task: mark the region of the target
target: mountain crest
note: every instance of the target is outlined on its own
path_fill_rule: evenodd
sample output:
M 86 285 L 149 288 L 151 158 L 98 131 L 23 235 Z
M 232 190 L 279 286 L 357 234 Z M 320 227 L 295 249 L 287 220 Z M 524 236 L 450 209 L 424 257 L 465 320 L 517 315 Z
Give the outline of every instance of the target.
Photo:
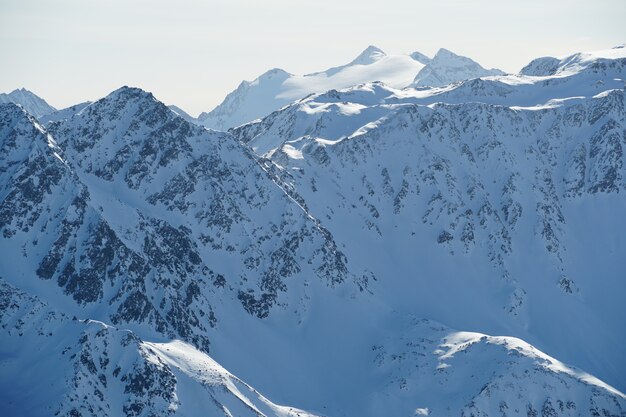
M 444 48 L 440 48 L 435 55 L 433 59 L 455 58 L 461 58 L 470 59 L 461 56 L 455 53 L 448 49 Z
M 262 80 L 283 80 L 289 78 L 292 74 L 280 68 L 274 68 L 267 71 L 255 79 L 252 83 L 258 82 Z
M 417 75 L 413 84 L 415 86 L 424 86 L 441 87 L 458 81 L 494 75 L 504 75 L 503 71 L 496 69 L 486 69 L 476 62 L 469 58 L 457 54 L 445 48 L 440 48 L 434 57 Z
M 410 54 L 410 57 L 416 61 L 421 63 L 425 65 L 431 62 L 432 60 L 431 58 L 425 55 L 418 51 L 415 51 Z
M 153 95 L 153 94 L 142 89 L 137 87 L 122 86 L 109 94 L 99 101 L 110 102 L 129 101 L 146 100 L 150 100 L 157 101 Z
M 347 65 L 368 65 L 373 63 L 377 61 L 386 56 L 385 52 L 379 48 L 373 45 L 370 45 L 364 50 L 352 61 Z

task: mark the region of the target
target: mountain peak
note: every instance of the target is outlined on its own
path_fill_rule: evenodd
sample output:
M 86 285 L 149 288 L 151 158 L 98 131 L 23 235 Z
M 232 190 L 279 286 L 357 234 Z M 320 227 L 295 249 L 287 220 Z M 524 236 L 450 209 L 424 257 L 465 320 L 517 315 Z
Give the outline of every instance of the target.
M 463 61 L 474 62 L 474 61 L 467 57 L 462 56 L 455 53 L 445 48 L 440 48 L 437 52 L 433 58 L 433 60 L 441 61 L 444 60 L 458 60 Z
M 115 100 L 126 100 L 134 98 L 150 98 L 154 99 L 153 94 L 137 87 L 123 86 L 108 94 L 104 99 Z
M 10 94 L 17 94 L 19 93 L 24 94 L 28 94 L 35 95 L 31 91 L 23 87 L 19 88 L 18 88 L 12 91 Z
M 366 49 L 361 52 L 349 65 L 366 65 L 371 64 L 377 61 L 386 56 L 385 52 L 379 48 L 373 45 L 369 45 Z
M 440 48 L 436 54 L 435 56 L 450 56 L 459 57 L 459 55 L 455 53 L 448 49 L 444 48 Z
M 413 86 L 424 86 L 439 87 L 463 80 L 488 76 L 505 74 L 497 69 L 485 69 L 475 61 L 467 57 L 459 55 L 445 48 L 440 48 L 434 57 L 417 75 L 414 82 Z
M 258 77 L 257 76 L 257 80 L 275 79 L 276 78 L 281 79 L 285 79 L 293 75 L 290 73 L 280 68 L 272 68 L 264 73 Z
M 123 86 L 113 91 L 106 96 L 95 103 L 101 108 L 103 106 L 115 108 L 115 112 L 117 112 L 119 108 L 123 108 L 132 103 L 141 106 L 139 107 L 154 108 L 150 105 L 154 104 L 159 105 L 165 108 L 165 104 L 156 99 L 153 94 L 140 88 L 136 87 Z
M 34 93 L 22 87 L 14 90 L 10 93 L 6 94 L 4 93 L 0 93 L 0 103 L 5 103 L 12 102 L 20 105 L 34 117 L 38 118 L 56 111 L 56 109 L 48 104 L 45 100 L 38 96 Z

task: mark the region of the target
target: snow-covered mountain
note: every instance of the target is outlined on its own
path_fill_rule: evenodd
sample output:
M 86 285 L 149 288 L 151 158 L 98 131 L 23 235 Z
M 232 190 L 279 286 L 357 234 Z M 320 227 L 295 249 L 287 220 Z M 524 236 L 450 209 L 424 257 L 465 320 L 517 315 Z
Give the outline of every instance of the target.
M 13 103 L 21 105 L 25 109 L 32 115 L 37 118 L 50 114 L 56 111 L 56 109 L 48 104 L 45 100 L 25 88 L 20 89 L 17 89 L 9 93 L 0 93 L 0 103 Z
M 150 94 L 137 89 L 123 88 L 89 106 L 70 119 L 48 125 L 52 136 L 15 107 L 5 108 L 7 128 L 26 133 L 21 137 L 8 136 L 4 149 L 2 224 L 5 240 L 0 243 L 6 256 L 1 267 L 40 289 L 39 296 L 48 300 L 56 296 L 60 307 L 72 299 L 77 309 L 74 313 L 114 324 L 127 323 L 143 324 L 162 333 L 184 338 L 202 349 L 209 350 L 208 329 L 219 323 L 218 300 L 224 298 L 258 317 L 266 317 L 274 304 L 288 305 L 287 295 L 295 299 L 304 291 L 304 279 L 288 279 L 295 276 L 317 277 L 319 285 L 330 287 L 351 279 L 343 254 L 336 247 L 329 232 L 320 227 L 270 176 L 249 152 L 224 133 L 212 133 L 183 121 Z M 35 240 L 30 233 L 33 229 L 39 230 Z M 53 286 L 39 286 L 41 279 Z M 289 292 L 290 283 L 300 288 Z M 292 305 L 295 310 L 306 306 Z
M 437 76 L 441 77 L 440 81 L 435 85 L 439 86 L 445 80 L 452 82 L 487 75 L 502 74 L 497 70 L 485 70 L 473 61 L 441 49 L 433 60 L 418 52 L 407 55 L 388 55 L 374 46 L 369 46 L 356 58 L 348 64 L 331 68 L 325 71 L 304 75 L 293 75 L 281 69 L 272 69 L 254 80 L 242 82 L 237 89 L 229 94 L 222 103 L 210 112 L 201 114 L 198 118 L 198 123 L 211 129 L 226 130 L 266 115 L 294 101 L 313 93 L 318 93 L 333 89 L 340 89 L 367 82 L 379 81 L 395 88 L 405 88 L 415 81 L 415 76 L 425 71 L 433 75 L 425 78 L 429 80 Z
M 179 107 L 175 105 L 169 105 L 168 108 L 181 117 L 185 120 L 189 122 L 195 123 L 196 119 L 183 110 Z
M 373 292 L 398 308 L 460 328 L 474 328 L 486 333 L 514 334 L 621 387 L 625 386 L 623 348 L 626 336 L 621 330 L 626 311 L 620 299 L 626 290 L 623 278 L 626 223 L 622 219 L 626 173 L 623 153 L 625 128 L 624 87 L 626 55 L 606 59 L 602 51 L 575 73 L 550 77 L 508 76 L 466 81 L 454 86 L 428 91 L 395 90 L 380 84 L 368 84 L 340 91 L 332 91 L 303 99 L 257 122 L 234 129 L 234 135 L 282 168 L 283 177 L 305 200 L 311 213 L 331 231 L 349 259 L 368 266 L 379 279 Z M 389 288 L 404 288 L 401 294 Z
M 441 87 L 459 81 L 489 76 L 496 75 L 504 75 L 503 71 L 496 69 L 485 69 L 476 62 L 469 58 L 457 55 L 447 49 L 441 48 L 437 53 L 416 76 L 413 83 L 414 86 L 428 86 Z
M 142 89 L 124 87 L 95 102 L 44 123 L 14 104 L 0 104 L 0 347 L 0 414 L 11 416 L 309 416 L 313 417 L 444 416 L 625 416 L 624 346 L 626 225 L 622 216 L 626 203 L 624 75 L 626 56 L 598 51 L 579 60 L 575 70 L 555 69 L 552 75 L 491 76 L 440 87 L 399 89 L 377 82 L 324 92 L 296 101 L 262 119 L 222 134 L 192 124 Z M 354 65 L 374 65 L 384 59 L 373 48 Z
M 535 59 L 521 70 L 519 74 L 533 76 L 550 76 L 559 75 L 564 76 L 574 74 L 586 68 L 596 66 L 600 69 L 602 65 L 605 65 L 612 60 L 624 58 L 626 45 L 623 44 L 607 50 L 578 53 L 563 57 L 544 57 Z

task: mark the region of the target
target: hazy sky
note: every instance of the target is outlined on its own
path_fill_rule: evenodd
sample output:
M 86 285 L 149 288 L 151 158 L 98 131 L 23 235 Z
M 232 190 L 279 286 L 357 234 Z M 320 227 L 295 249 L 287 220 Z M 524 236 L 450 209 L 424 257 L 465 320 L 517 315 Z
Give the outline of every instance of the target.
M 51 104 L 60 108 L 82 101 L 96 99 L 123 85 L 138 86 L 150 91 L 167 104 L 176 104 L 193 114 L 210 110 L 244 79 L 252 80 L 268 69 L 278 67 L 294 73 L 309 73 L 348 62 L 371 43 L 390 53 L 419 51 L 432 56 L 440 46 L 468 56 L 485 66 L 516 72 L 535 56 L 562 55 L 583 50 L 604 49 L 626 42 L 626 0 L 386 0 L 382 1 L 348 0 L 0 0 L 0 92 L 8 92 L 18 87 L 25 87 L 44 97 Z

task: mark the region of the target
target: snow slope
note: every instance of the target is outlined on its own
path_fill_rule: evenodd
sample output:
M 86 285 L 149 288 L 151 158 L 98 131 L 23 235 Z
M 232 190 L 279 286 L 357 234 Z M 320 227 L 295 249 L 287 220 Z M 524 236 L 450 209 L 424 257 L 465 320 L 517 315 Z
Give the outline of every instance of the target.
M 46 101 L 25 88 L 17 89 L 7 94 L 5 93 L 0 93 L 0 103 L 13 103 L 21 105 L 25 109 L 32 115 L 37 118 L 47 115 L 56 111 L 54 107 L 50 106 Z
M 404 88 L 413 82 L 417 74 L 430 68 L 433 75 L 442 73 L 441 78 L 452 82 L 474 77 L 494 74 L 496 70 L 490 71 L 484 70 L 468 58 L 460 57 L 442 49 L 433 60 L 418 52 L 408 55 L 387 55 L 375 46 L 369 46 L 356 58 L 348 64 L 323 71 L 305 75 L 294 75 L 280 69 L 272 69 L 251 82 L 245 81 L 234 91 L 228 95 L 222 103 L 209 113 L 203 113 L 197 118 L 200 124 L 209 128 L 223 130 L 240 125 L 266 115 L 294 101 L 310 94 L 335 89 L 344 88 L 365 82 L 380 81 L 394 88 Z M 470 61 L 474 66 L 468 65 Z

